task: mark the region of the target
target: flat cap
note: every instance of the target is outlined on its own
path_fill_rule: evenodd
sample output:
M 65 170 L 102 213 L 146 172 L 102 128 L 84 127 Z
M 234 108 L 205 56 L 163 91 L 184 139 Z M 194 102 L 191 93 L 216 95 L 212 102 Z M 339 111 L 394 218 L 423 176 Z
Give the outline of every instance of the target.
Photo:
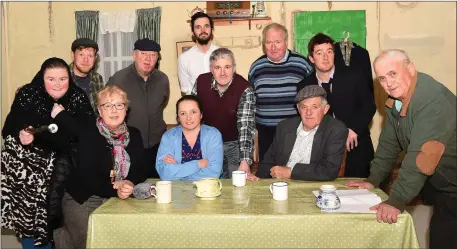
M 160 52 L 161 50 L 161 48 L 159 44 L 153 40 L 151 40 L 147 38 L 143 38 L 136 41 L 134 45 L 134 50 L 147 51 L 153 51 Z
M 326 98 L 327 96 L 325 89 L 317 85 L 309 85 L 300 90 L 297 94 L 295 98 L 295 103 L 297 103 L 305 99 L 311 98 L 314 97 L 322 97 Z
M 73 52 L 75 52 L 77 48 L 81 47 L 92 48 L 94 48 L 98 53 L 99 48 L 97 43 L 94 41 L 90 39 L 86 38 L 81 38 L 74 40 L 71 46 L 72 53 Z

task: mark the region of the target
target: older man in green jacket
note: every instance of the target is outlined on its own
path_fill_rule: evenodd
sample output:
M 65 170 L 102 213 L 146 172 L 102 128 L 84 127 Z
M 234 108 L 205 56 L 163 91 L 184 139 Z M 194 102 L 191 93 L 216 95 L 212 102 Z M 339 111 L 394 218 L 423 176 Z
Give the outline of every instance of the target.
M 371 208 L 377 210 L 377 220 L 390 223 L 396 223 L 398 215 L 405 209 L 406 204 L 419 194 L 424 185 L 429 186 L 434 206 L 433 216 L 430 222 L 430 248 L 457 248 L 457 197 L 456 108 L 456 96 L 443 85 L 430 76 L 416 71 L 415 65 L 411 62 L 404 51 L 393 49 L 382 52 L 374 61 L 374 69 L 382 87 L 389 95 L 386 105 L 386 122 L 379 139 L 379 144 L 373 160 L 371 164 L 370 175 L 366 181 L 349 181 L 347 186 L 370 189 L 378 186 L 390 174 L 401 151 L 405 151 L 406 155 L 401 165 L 397 179 L 393 185 L 388 199 Z

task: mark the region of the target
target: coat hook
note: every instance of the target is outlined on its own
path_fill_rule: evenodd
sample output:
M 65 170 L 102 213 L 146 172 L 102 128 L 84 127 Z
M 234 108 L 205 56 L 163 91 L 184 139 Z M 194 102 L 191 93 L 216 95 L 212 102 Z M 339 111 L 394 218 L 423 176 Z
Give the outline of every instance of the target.
M 345 39 L 344 37 L 344 42 L 347 42 L 350 36 L 350 32 L 349 31 L 345 31 L 344 30 L 343 35 L 346 35 Z

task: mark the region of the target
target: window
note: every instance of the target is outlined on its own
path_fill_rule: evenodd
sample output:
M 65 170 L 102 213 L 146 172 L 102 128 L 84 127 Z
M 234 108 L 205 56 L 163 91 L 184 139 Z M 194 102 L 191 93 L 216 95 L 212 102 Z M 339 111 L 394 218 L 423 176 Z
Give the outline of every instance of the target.
M 133 54 L 134 42 L 137 40 L 136 37 L 137 36 L 135 31 L 131 32 L 113 32 L 102 34 L 100 32 L 98 41 L 99 47 L 99 62 L 98 66 L 97 71 L 103 78 L 106 83 L 112 75 L 118 71 L 130 65 L 133 61 L 132 52 Z

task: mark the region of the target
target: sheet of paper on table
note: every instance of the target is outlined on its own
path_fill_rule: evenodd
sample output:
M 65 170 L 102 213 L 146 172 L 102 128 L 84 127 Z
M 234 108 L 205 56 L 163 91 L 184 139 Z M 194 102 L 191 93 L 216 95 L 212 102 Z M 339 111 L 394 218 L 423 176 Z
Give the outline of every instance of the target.
M 382 201 L 380 197 L 374 193 L 373 193 L 366 189 L 355 189 L 353 190 L 336 190 L 336 193 L 340 199 L 341 203 L 341 207 L 339 209 L 331 211 L 326 211 L 326 212 L 349 213 L 376 213 L 376 210 L 370 210 L 369 208 L 381 202 Z M 313 191 L 313 193 L 316 197 L 319 195 L 319 191 L 317 190 Z

